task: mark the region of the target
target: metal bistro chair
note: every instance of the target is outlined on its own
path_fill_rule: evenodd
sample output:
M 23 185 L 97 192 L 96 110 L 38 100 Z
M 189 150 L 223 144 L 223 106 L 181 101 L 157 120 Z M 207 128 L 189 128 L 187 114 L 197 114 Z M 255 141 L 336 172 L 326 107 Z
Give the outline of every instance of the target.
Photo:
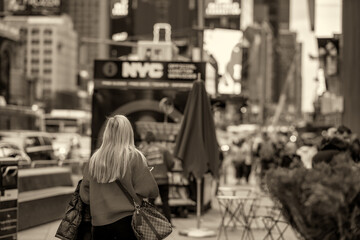
M 266 210 L 267 214 L 264 216 L 262 216 L 262 222 L 263 222 L 266 233 L 263 239 L 264 240 L 270 240 L 268 239 L 275 240 L 285 240 L 284 235 L 285 231 L 289 228 L 289 224 L 283 216 L 282 212 L 282 208 L 280 204 L 276 202 L 274 202 L 273 206 L 263 206 Z
M 240 239 L 245 239 L 246 236 L 248 239 L 255 240 L 251 227 L 251 223 L 253 219 L 252 217 L 254 214 L 254 206 L 257 199 L 256 197 L 242 196 L 231 196 L 221 195 L 217 197 L 219 203 L 220 211 L 222 219 L 219 228 L 218 239 L 220 239 L 222 232 L 224 232 L 225 238 L 228 239 L 227 233 L 227 229 L 232 222 L 233 224 L 233 228 L 239 227 L 243 228 L 242 235 Z

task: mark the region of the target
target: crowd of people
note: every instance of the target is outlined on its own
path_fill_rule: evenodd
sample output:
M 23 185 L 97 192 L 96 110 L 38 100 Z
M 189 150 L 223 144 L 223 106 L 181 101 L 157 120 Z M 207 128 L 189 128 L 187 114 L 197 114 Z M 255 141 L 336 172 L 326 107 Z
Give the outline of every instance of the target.
M 262 181 L 268 169 L 280 167 L 292 169 L 297 167 L 312 168 L 321 163 L 331 164 L 334 157 L 341 153 L 345 154 L 354 162 L 360 162 L 360 139 L 347 127 L 342 125 L 337 127 L 331 127 L 320 134 L 312 133 L 297 133 L 295 136 L 293 132 L 268 132 L 264 131 L 259 134 L 255 134 L 240 138 L 233 142 L 228 155 L 235 170 L 236 183 L 240 184 L 243 182 L 249 183 L 249 179 L 252 174 Z

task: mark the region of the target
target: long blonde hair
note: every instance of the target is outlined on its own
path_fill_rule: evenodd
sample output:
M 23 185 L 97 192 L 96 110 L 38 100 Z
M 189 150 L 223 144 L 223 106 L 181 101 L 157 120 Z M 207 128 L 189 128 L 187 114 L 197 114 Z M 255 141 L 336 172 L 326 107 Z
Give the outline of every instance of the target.
M 136 149 L 134 142 L 134 135 L 132 127 L 128 119 L 122 115 L 116 115 L 108 119 L 103 135 L 103 140 L 100 147 L 91 157 L 89 163 L 89 173 L 98 183 L 107 183 L 112 182 L 124 176 L 127 170 L 128 162 L 138 154 L 144 159 L 140 151 Z

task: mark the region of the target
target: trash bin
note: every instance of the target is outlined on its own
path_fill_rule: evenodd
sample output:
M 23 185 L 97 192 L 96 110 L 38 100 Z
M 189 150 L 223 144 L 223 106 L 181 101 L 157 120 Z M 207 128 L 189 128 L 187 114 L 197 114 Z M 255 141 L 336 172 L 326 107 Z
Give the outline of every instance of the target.
M 13 160 L 6 160 L 0 159 L 0 240 L 13 240 L 17 239 L 18 210 L 18 162 Z

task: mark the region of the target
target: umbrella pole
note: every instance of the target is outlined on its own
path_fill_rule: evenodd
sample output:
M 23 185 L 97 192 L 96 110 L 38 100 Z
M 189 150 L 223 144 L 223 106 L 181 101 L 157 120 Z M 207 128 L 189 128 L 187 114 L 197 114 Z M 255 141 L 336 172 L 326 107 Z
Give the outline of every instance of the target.
M 216 232 L 212 230 L 200 228 L 201 220 L 201 187 L 202 179 L 201 177 L 197 177 L 196 179 L 197 187 L 197 213 L 196 211 L 197 219 L 197 228 L 193 228 L 191 229 L 179 231 L 179 233 L 180 235 L 189 237 L 198 238 L 212 237 L 216 236 Z
M 201 219 L 201 185 L 202 179 L 199 177 L 196 178 L 197 188 L 197 228 L 200 229 Z

